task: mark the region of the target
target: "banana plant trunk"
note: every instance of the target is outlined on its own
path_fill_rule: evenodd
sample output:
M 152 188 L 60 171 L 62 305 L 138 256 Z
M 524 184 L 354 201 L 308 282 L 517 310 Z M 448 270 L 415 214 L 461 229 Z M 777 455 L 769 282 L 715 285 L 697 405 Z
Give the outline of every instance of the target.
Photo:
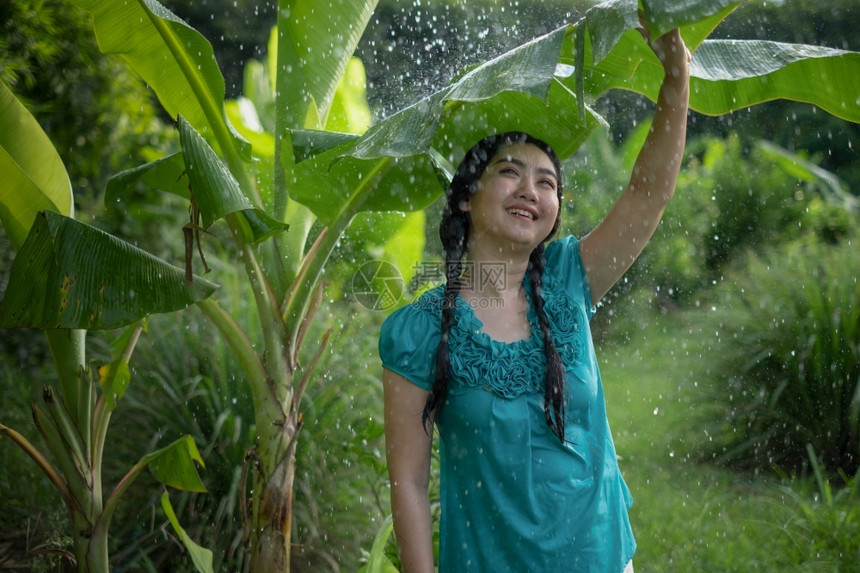
M 59 387 L 46 387 L 43 393 L 43 408 L 33 406 L 33 420 L 50 449 L 73 442 L 75 433 L 82 438 L 92 433 L 92 413 L 94 392 L 88 375 L 84 375 L 86 368 L 86 332 L 82 330 L 47 330 L 46 333 L 57 373 Z M 61 453 L 57 460 L 66 475 L 63 485 L 68 488 L 69 497 L 64 496 L 70 515 L 72 527 L 73 550 L 77 564 L 77 571 L 81 573 L 109 572 L 108 529 L 100 524 L 103 507 L 100 463 L 92 458 L 101 451 L 97 446 L 85 452 L 84 459 L 75 460 Z M 53 421 L 64 418 L 53 414 L 64 410 L 69 413 L 67 431 L 64 435 Z
M 72 515 L 74 550 L 77 560 L 77 572 L 82 573 L 101 573 L 110 571 L 109 562 L 107 529 L 93 526 L 92 521 L 83 512 L 73 510 Z
M 253 486 L 257 503 L 251 540 L 252 544 L 251 571 L 255 573 L 265 573 L 275 571 L 289 571 L 291 539 L 293 492 L 297 435 L 300 427 L 295 409 L 291 409 L 279 419 L 267 421 L 270 432 L 261 432 L 255 462 Z

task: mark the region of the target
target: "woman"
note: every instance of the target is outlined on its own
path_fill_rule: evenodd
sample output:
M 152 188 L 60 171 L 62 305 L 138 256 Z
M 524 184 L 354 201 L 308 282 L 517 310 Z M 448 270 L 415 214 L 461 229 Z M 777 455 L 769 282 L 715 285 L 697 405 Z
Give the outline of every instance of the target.
M 436 425 L 440 434 L 441 476 L 440 571 L 630 571 L 635 545 L 627 515 L 631 499 L 618 467 L 606 417 L 602 387 L 588 324 L 596 304 L 631 265 L 652 235 L 675 188 L 685 141 L 690 57 L 677 29 L 651 43 L 666 71 L 650 133 L 636 161 L 630 183 L 602 222 L 580 241 L 571 236 L 546 244 L 558 228 L 562 192 L 560 163 L 548 145 L 520 133 L 503 134 L 480 141 L 466 155 L 452 182 L 440 231 L 446 259 L 446 284 L 424 294 L 417 302 L 393 313 L 383 326 L 379 344 L 384 370 L 386 444 L 395 532 L 404 572 L 434 571 L 431 516 L 428 495 L 432 425 Z

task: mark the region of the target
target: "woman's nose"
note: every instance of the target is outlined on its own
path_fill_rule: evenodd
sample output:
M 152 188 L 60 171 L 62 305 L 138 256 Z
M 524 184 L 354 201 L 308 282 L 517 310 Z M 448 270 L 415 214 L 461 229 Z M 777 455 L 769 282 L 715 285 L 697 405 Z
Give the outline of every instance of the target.
M 519 196 L 532 202 L 536 201 L 538 195 L 535 182 L 528 178 L 524 178 L 521 182 L 519 192 Z

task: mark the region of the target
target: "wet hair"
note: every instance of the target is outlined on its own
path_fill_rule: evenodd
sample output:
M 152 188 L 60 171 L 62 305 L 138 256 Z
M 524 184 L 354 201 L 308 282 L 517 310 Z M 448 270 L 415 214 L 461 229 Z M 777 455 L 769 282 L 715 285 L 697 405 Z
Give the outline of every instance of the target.
M 557 191 L 560 205 L 562 192 L 560 161 L 549 145 L 522 132 L 510 132 L 487 137 L 476 144 L 468 151 L 459 166 L 446 193 L 447 199 L 439 229 L 440 238 L 444 252 L 446 280 L 442 304 L 441 335 L 435 358 L 435 377 L 422 414 L 426 428 L 433 413 L 438 418 L 447 400 L 451 367 L 449 353 L 449 334 L 455 322 L 456 299 L 459 293 L 463 268 L 462 260 L 466 252 L 471 222 L 469 214 L 461 209 L 461 204 L 471 198 L 477 190 L 479 181 L 490 162 L 503 146 L 514 144 L 530 144 L 542 150 L 553 163 L 558 179 Z M 564 442 L 564 398 L 565 392 L 564 373 L 560 357 L 552 339 L 542 297 L 542 276 L 544 268 L 544 249 L 546 241 L 556 234 L 559 225 L 561 208 L 559 208 L 556 220 L 549 234 L 530 254 L 527 273 L 532 295 L 532 301 L 538 320 L 543 342 L 547 365 L 544 387 L 544 411 L 547 425 Z

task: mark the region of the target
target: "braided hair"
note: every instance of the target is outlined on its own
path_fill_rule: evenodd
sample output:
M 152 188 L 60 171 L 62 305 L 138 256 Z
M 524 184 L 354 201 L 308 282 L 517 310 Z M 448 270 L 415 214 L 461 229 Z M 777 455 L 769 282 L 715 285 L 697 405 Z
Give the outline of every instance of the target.
M 459 166 L 446 193 L 447 199 L 439 229 L 440 237 L 445 257 L 445 272 L 446 280 L 442 304 L 441 335 L 435 358 L 435 376 L 422 416 L 426 428 L 432 414 L 439 416 L 447 399 L 450 373 L 449 334 L 455 322 L 456 299 L 460 291 L 462 270 L 471 224 L 469 214 L 461 209 L 461 204 L 471 198 L 477 190 L 479 181 L 491 160 L 503 146 L 513 144 L 529 144 L 538 147 L 550 158 L 559 177 L 557 191 L 560 205 L 562 192 L 560 161 L 549 145 L 522 132 L 508 132 L 487 137 L 476 144 L 468 151 Z M 564 374 L 560 357 L 552 339 L 542 297 L 542 276 L 545 262 L 543 257 L 545 243 L 558 231 L 561 208 L 548 236 L 530 254 L 527 273 L 534 306 L 542 336 L 547 365 L 544 388 L 544 411 L 547 425 L 564 442 Z

